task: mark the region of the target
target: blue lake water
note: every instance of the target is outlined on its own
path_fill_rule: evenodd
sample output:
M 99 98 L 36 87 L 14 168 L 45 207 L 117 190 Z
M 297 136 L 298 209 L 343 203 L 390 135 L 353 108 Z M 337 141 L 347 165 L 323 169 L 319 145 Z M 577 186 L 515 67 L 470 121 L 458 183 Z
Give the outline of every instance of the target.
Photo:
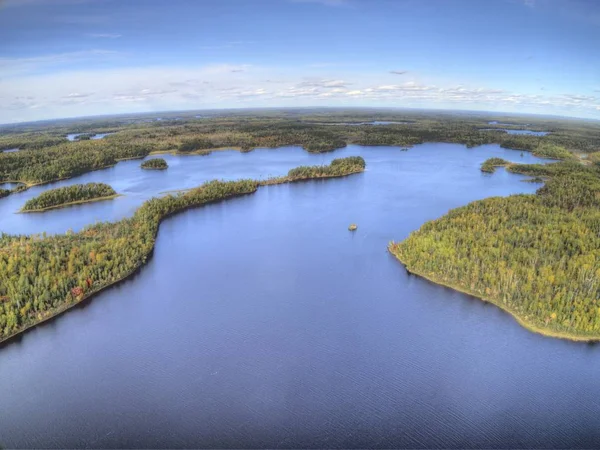
M 66 136 L 69 141 L 73 141 L 77 140 L 77 137 L 82 135 L 89 134 L 87 133 L 71 133 Z M 115 133 L 99 133 L 91 136 L 90 137 L 91 140 L 96 140 L 101 139 L 109 135 Z
M 402 153 L 398 147 L 350 147 L 328 154 L 310 154 L 298 148 L 264 149 L 248 153 L 216 152 L 208 156 L 165 156 L 170 166 L 167 171 L 142 171 L 138 161 L 124 161 L 111 168 L 0 199 L 0 230 L 8 232 L 61 232 L 99 220 L 114 220 L 130 215 L 143 201 L 166 190 L 195 186 L 209 179 L 257 178 L 285 174 L 289 168 L 304 164 L 325 164 L 335 157 L 363 155 L 368 171 L 345 178 L 263 187 L 255 194 L 192 210 L 170 218 L 161 225 L 154 255 L 136 277 L 100 294 L 90 302 L 0 348 L 0 442 L 7 447 L 105 448 L 114 447 L 291 448 L 399 448 L 597 448 L 600 444 L 600 347 L 546 338 L 526 331 L 505 313 L 478 300 L 411 275 L 385 250 L 389 240 L 402 240 L 423 223 L 467 202 L 491 196 L 530 193 L 539 187 L 501 169 L 491 176 L 478 170 L 482 161 L 493 156 L 519 162 L 540 161 L 529 154 L 489 145 L 470 149 L 455 144 L 422 144 Z M 90 181 L 104 181 L 125 195 L 115 200 L 31 215 L 12 214 L 28 198 L 48 188 Z M 346 230 L 350 222 L 359 224 L 356 233 Z
M 510 129 L 490 128 L 492 129 L 482 129 L 482 131 L 503 131 L 509 134 L 518 135 L 526 135 L 541 136 L 545 136 L 549 134 L 549 132 L 543 131 L 524 130 Z
M 12 183 L 8 182 L 10 183 L 0 183 L 0 189 L 12 189 L 20 185 L 22 183 Z
M 405 124 L 410 124 L 413 122 L 403 121 L 369 121 L 367 122 L 323 122 L 322 125 L 337 125 L 352 126 L 375 125 L 382 125 Z

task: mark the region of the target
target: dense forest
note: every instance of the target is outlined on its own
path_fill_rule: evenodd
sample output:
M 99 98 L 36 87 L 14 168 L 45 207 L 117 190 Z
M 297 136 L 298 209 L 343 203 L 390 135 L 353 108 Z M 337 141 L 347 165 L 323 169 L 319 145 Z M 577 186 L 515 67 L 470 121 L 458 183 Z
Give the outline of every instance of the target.
M 391 243 L 389 249 L 412 272 L 487 300 L 510 312 L 523 324 L 529 328 L 545 334 L 573 339 L 600 340 L 600 169 L 596 166 L 588 166 L 572 162 L 561 162 L 544 165 L 508 165 L 511 172 L 548 177 L 548 182 L 533 195 L 517 195 L 506 198 L 489 198 L 454 210 L 444 217 L 427 223 L 402 243 Z M 491 167 L 503 164 L 503 160 L 483 163 Z
M 160 222 L 168 216 L 192 207 L 254 192 L 261 184 L 251 179 L 231 182 L 213 181 L 186 192 L 148 200 L 129 218 L 113 223 L 102 223 L 90 226 L 78 233 L 48 236 L 13 236 L 5 234 L 0 235 L 0 341 L 5 339 L 65 310 L 103 288 L 125 278 L 145 263 L 152 251 Z M 331 177 L 354 173 L 360 168 L 364 170 L 364 159 L 353 157 L 336 161 L 329 173 Z M 316 177 L 323 177 L 323 166 L 313 170 Z M 301 174 L 307 178 L 310 167 Z
M 103 183 L 87 183 L 68 186 L 49 190 L 44 192 L 38 196 L 27 201 L 24 205 L 21 211 L 26 212 L 40 211 L 75 203 L 82 203 L 84 202 L 115 197 L 117 194 L 111 186 Z
M 142 169 L 157 170 L 163 170 L 168 168 L 168 165 L 166 161 L 162 158 L 155 158 L 153 159 L 147 160 L 142 163 L 141 166 Z

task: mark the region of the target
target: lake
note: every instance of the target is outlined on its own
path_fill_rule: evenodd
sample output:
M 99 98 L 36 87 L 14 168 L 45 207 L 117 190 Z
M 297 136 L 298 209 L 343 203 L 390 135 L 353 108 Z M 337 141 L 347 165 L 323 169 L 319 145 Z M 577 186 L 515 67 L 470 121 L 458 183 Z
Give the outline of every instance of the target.
M 544 136 L 550 134 L 549 132 L 545 131 L 524 130 L 514 129 L 489 128 L 491 129 L 483 129 L 480 131 L 503 131 L 509 134 L 516 135 L 523 135 Z
M 90 140 L 95 140 L 102 139 L 107 136 L 115 133 L 100 133 L 96 134 L 90 135 Z M 69 141 L 76 141 L 78 136 L 90 134 L 88 133 L 71 133 L 66 136 Z
M 165 156 L 170 166 L 167 171 L 142 171 L 137 160 L 120 162 L 117 166 L 0 199 L 0 228 L 6 232 L 60 232 L 96 221 L 128 217 L 144 200 L 163 191 L 194 186 L 208 179 L 256 178 L 284 174 L 289 168 L 304 164 L 325 164 L 335 157 L 362 155 L 368 163 L 366 172 L 345 178 L 263 187 L 255 194 L 184 212 L 162 223 L 153 258 L 134 278 L 104 292 L 86 304 L 0 348 L 0 443 L 7 447 L 271 447 L 406 447 L 415 448 L 598 447 L 600 443 L 600 347 L 547 338 L 528 332 L 502 311 L 478 300 L 408 274 L 386 249 L 389 240 L 402 240 L 425 221 L 439 217 L 453 208 L 484 197 L 534 192 L 540 185 L 521 182 L 524 178 L 499 169 L 492 176 L 478 170 L 483 161 L 492 156 L 518 162 L 540 161 L 529 154 L 488 145 L 470 149 L 456 144 L 422 144 L 403 152 L 397 147 L 350 147 L 327 154 L 309 154 L 298 148 L 264 149 L 245 154 L 229 151 L 203 156 Z M 90 181 L 104 181 L 126 196 L 114 200 L 37 214 L 12 214 L 29 197 L 51 187 Z M 350 223 L 359 224 L 356 233 L 346 230 Z
M 323 125 L 335 125 L 352 126 L 373 125 L 382 125 L 405 124 L 410 124 L 414 122 L 402 121 L 370 121 L 368 122 L 323 122 L 318 124 Z

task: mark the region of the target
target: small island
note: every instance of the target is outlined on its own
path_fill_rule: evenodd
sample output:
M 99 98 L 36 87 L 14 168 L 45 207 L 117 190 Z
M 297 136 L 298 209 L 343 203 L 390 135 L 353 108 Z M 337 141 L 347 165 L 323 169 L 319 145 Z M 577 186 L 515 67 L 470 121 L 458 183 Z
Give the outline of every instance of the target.
M 142 170 L 143 169 L 150 170 L 164 170 L 168 168 L 168 165 L 166 161 L 162 158 L 155 158 L 143 162 L 141 165 Z
M 44 192 L 37 197 L 28 200 L 20 211 L 24 213 L 39 212 L 71 205 L 95 201 L 107 200 L 117 197 L 118 195 L 111 186 L 103 183 L 88 183 L 75 185 L 49 190 Z
M 365 171 L 366 164 L 363 158 L 359 156 L 351 156 L 349 157 L 333 159 L 329 165 L 325 166 L 302 166 L 289 170 L 287 176 L 270 178 L 261 182 L 262 185 L 268 185 L 281 184 L 291 182 L 297 182 L 307 180 L 323 178 L 333 178 L 346 176 Z

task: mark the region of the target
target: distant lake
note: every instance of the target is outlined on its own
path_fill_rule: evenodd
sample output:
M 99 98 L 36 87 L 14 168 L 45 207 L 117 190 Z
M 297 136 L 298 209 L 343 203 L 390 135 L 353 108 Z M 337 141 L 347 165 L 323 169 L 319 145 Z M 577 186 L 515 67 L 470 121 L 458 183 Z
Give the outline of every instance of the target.
M 376 125 L 382 125 L 405 124 L 411 124 L 414 122 L 402 121 L 371 121 L 367 122 L 327 122 L 313 123 L 319 125 L 325 125 L 346 126 L 353 126 Z
M 17 152 L 21 149 L 17 148 L 13 148 L 11 149 L 6 149 L 1 151 L 5 153 L 10 153 Z
M 283 174 L 297 165 L 327 164 L 334 158 L 361 154 L 367 161 L 367 171 L 350 177 L 260 188 L 255 194 L 191 210 L 168 219 L 161 226 L 153 258 L 133 279 L 105 291 L 84 305 L 0 348 L 0 443 L 5 447 L 105 448 L 110 447 L 291 448 L 476 448 L 598 448 L 600 444 L 600 346 L 570 343 L 529 333 L 496 307 L 409 274 L 385 249 L 390 240 L 402 240 L 425 222 L 476 199 L 534 192 L 540 185 L 522 182 L 524 177 L 500 169 L 493 175 L 480 172 L 480 164 L 491 156 L 524 163 L 541 161 L 530 154 L 490 145 L 467 149 L 464 145 L 427 143 L 403 152 L 397 147 L 363 147 L 352 145 L 328 154 L 311 154 L 299 148 L 261 149 L 248 153 L 226 151 L 204 156 L 164 156 L 170 167 L 165 171 L 143 171 L 139 161 L 122 161 L 115 166 L 0 199 L 0 231 L 16 233 L 75 231 L 97 220 L 114 220 L 129 216 L 144 201 L 165 191 L 196 186 L 209 179 L 263 178 Z M 50 188 L 92 181 L 108 182 L 124 197 L 37 214 L 13 214 L 27 199 Z M 359 225 L 355 233 L 347 230 L 350 222 Z
M 70 141 L 76 141 L 78 136 L 86 135 L 89 133 L 73 133 L 71 134 L 67 134 L 66 138 Z M 92 135 L 90 137 L 91 140 L 96 140 L 101 139 L 109 135 L 115 133 L 100 133 Z
M 509 134 L 516 135 L 525 135 L 544 136 L 549 134 L 549 132 L 545 131 L 522 130 L 508 129 L 494 128 L 491 128 L 487 129 L 481 129 L 481 131 L 503 131 Z
M 8 182 L 10 183 L 0 183 L 0 189 L 12 189 L 22 184 L 23 183 L 12 183 Z M 0 225 L 1 227 L 1 223 L 0 221 Z

